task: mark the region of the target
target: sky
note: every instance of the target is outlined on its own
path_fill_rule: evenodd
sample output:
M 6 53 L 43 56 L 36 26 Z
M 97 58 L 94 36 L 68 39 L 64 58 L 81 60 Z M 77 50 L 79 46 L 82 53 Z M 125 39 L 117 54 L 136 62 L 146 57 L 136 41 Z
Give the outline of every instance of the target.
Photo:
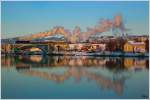
M 86 31 L 87 26 L 88 27 L 93 27 L 97 24 L 100 19 L 113 19 L 114 15 L 121 14 L 123 21 L 124 24 L 126 28 L 130 29 L 129 33 L 131 34 L 144 35 L 148 35 L 149 29 L 149 8 L 148 1 L 125 1 L 121 2 L 117 1 L 90 1 L 86 2 L 82 1 L 68 1 L 64 2 L 60 1 L 41 1 L 37 2 L 33 1 L 4 1 L 2 2 L 1 3 L 1 34 L 2 38 L 8 38 L 33 34 L 50 30 L 54 27 L 57 26 L 62 26 L 66 29 L 73 30 L 75 26 L 79 26 L 81 29 L 81 31 Z M 108 32 L 107 31 L 106 35 L 112 33 Z

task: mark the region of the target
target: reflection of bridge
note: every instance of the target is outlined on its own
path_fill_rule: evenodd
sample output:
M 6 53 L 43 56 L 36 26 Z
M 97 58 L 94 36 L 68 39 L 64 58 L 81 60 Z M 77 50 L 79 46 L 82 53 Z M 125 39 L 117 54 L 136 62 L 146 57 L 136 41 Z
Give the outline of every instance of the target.
M 10 69 L 8 67 L 13 68 L 11 67 L 16 67 L 17 71 L 26 75 L 38 77 L 48 80 L 52 80 L 58 82 L 63 82 L 71 77 L 73 77 L 79 82 L 83 76 L 90 80 L 93 80 L 104 89 L 111 89 L 118 93 L 119 95 L 122 94 L 123 90 L 123 84 L 125 80 L 127 77 L 123 75 L 127 75 L 128 74 L 123 74 L 122 71 L 127 68 L 128 69 L 133 69 L 137 67 L 145 69 L 147 65 L 148 68 L 148 59 L 142 59 L 142 60 L 130 58 L 119 59 L 119 58 L 109 58 L 94 57 L 90 57 L 88 58 L 84 56 L 82 57 L 77 57 L 61 56 L 45 58 L 47 57 L 45 55 L 44 58 L 45 60 L 41 60 L 44 59 L 40 57 L 43 57 L 39 55 L 33 55 L 28 58 L 21 58 L 24 56 L 13 57 L 11 58 L 7 56 L 2 56 L 2 68 L 6 68 Z M 104 71 L 109 71 L 115 75 L 115 78 L 111 78 L 104 76 L 104 73 L 101 73 L 101 71 L 103 71 L 103 67 L 105 69 Z M 62 67 L 66 69 L 67 70 L 61 74 L 55 70 L 56 71 L 55 73 L 51 71 L 49 72 L 47 72 L 50 69 L 58 69 Z M 42 73 L 40 69 L 44 68 L 43 67 L 47 69 L 44 73 L 42 69 Z M 124 64 L 125 62 L 125 66 L 124 66 L 120 64 Z M 38 67 L 38 70 L 36 70 L 36 67 Z M 102 70 L 99 72 L 98 69 Z M 119 73 L 119 74 L 116 73 L 120 72 Z M 137 62 L 139 63 L 134 63 Z M 96 73 L 95 71 L 96 69 Z
M 32 56 L 20 56 L 19 58 L 20 62 L 25 63 L 27 62 L 29 64 L 33 64 L 33 63 L 37 66 L 42 66 L 42 64 L 49 66 L 57 66 L 55 67 L 60 66 L 88 66 L 86 67 L 91 66 L 102 66 L 102 67 L 106 65 L 106 61 L 108 60 L 100 58 L 99 59 L 97 58 L 98 59 L 93 58 L 89 58 L 82 56 L 84 57 L 76 57 L 78 58 L 67 56 L 61 56 L 49 57 L 49 59 L 46 59 L 46 55 L 44 60 L 43 57 L 39 55 L 34 55 Z
M 83 68 L 79 67 L 78 68 L 76 67 L 70 67 L 72 68 L 68 68 L 68 70 L 62 74 L 53 73 L 43 72 L 32 70 L 33 69 L 27 70 L 17 70 L 20 72 L 26 75 L 37 77 L 38 77 L 48 80 L 52 80 L 58 82 L 58 83 L 63 82 L 71 77 L 74 77 L 77 81 L 78 82 L 80 81 L 81 77 L 87 77 L 89 81 L 90 80 L 95 80 L 97 84 L 101 86 L 103 88 L 108 89 L 112 89 L 120 95 L 121 93 L 122 95 L 123 90 L 123 86 L 124 78 L 117 80 L 112 80 L 103 76 L 104 75 L 101 75 L 91 72 L 88 70 L 87 69 L 89 68 L 81 67 Z
M 83 67 L 81 66 L 89 67 L 93 66 L 98 67 L 107 67 L 109 69 L 122 70 L 127 68 L 128 69 L 132 69 L 136 68 L 141 69 L 149 68 L 149 63 L 148 59 L 143 59 L 125 58 L 108 58 L 110 59 L 99 57 L 91 57 L 79 56 L 75 57 L 69 56 L 56 56 L 52 57 L 46 56 L 37 55 L 27 56 L 21 56 L 21 55 L 19 56 L 12 57 L 6 56 L 2 56 L 1 61 L 2 66 L 11 66 L 15 65 L 19 68 L 21 68 L 23 66 L 42 67 L 40 66 L 47 67 L 54 67 L 65 66 L 72 67 L 70 66 Z

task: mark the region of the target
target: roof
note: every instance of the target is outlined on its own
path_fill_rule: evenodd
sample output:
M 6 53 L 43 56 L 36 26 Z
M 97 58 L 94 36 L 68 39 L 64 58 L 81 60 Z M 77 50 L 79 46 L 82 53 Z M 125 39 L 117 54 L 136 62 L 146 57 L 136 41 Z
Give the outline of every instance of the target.
M 145 44 L 144 42 L 140 42 L 128 41 L 129 44 L 138 46 L 142 45 L 146 45 Z

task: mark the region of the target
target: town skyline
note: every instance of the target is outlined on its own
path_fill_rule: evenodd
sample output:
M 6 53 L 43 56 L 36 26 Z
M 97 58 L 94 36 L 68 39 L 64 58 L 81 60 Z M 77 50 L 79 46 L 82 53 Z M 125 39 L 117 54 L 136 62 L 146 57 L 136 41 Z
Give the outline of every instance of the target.
M 129 33 L 131 33 L 131 35 L 148 35 L 148 2 L 118 2 L 120 1 L 114 2 L 101 2 L 103 1 L 97 2 L 79 2 L 75 1 L 77 2 L 2 2 L 2 31 L 1 38 L 9 38 L 21 36 L 24 36 L 41 32 L 44 32 L 49 30 L 56 26 L 61 26 L 72 31 L 78 25 L 81 29 L 81 31 L 86 31 L 88 27 L 95 27 L 100 19 L 107 19 L 112 20 L 115 15 L 120 14 L 122 15 L 123 21 L 124 24 L 127 29 L 130 29 Z M 105 35 L 109 35 L 112 34 L 111 31 L 107 31 Z

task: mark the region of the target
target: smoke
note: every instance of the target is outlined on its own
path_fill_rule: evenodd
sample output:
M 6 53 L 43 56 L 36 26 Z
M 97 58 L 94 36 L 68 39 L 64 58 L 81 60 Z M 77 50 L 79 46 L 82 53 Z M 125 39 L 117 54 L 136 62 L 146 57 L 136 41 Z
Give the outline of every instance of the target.
M 122 17 L 119 15 L 115 15 L 117 16 L 114 16 L 113 20 L 107 19 L 102 19 L 98 21 L 96 26 L 92 28 L 88 27 L 85 32 L 82 32 L 80 27 L 78 26 L 75 27 L 73 31 L 72 31 L 65 29 L 63 28 L 65 27 L 57 26 L 55 27 L 51 30 L 47 32 L 41 32 L 37 34 L 31 35 L 33 36 L 21 37 L 21 39 L 28 39 L 30 40 L 35 38 L 39 38 L 39 37 L 41 38 L 46 36 L 53 35 L 56 33 L 60 33 L 64 35 L 66 38 L 68 42 L 75 43 L 88 40 L 91 35 L 95 35 L 96 33 L 100 33 L 108 31 L 112 29 L 118 28 L 123 31 L 125 30 L 124 26 L 122 22 Z
M 66 33 L 69 33 L 67 37 L 69 39 L 67 40 L 73 43 L 84 41 L 88 40 L 91 35 L 95 35 L 96 33 L 100 33 L 108 31 L 115 28 L 120 28 L 121 30 L 125 30 L 125 29 L 122 23 L 122 19 L 120 15 L 116 15 L 113 20 L 107 19 L 101 19 L 97 24 L 95 27 L 91 28 L 88 27 L 86 31 L 87 32 L 82 32 L 80 27 L 78 26 L 76 26 L 74 30 L 71 32 L 70 31 Z
M 80 27 L 76 26 L 72 33 L 72 35 L 70 39 L 71 42 L 74 43 L 79 42 L 79 41 L 81 38 L 81 31 Z
M 95 35 L 96 33 L 100 33 L 108 31 L 112 29 L 113 28 L 121 28 L 119 29 L 124 30 L 124 26 L 123 26 L 121 17 L 122 16 L 119 15 L 115 16 L 113 20 L 105 19 L 101 19 L 98 23 L 94 28 L 87 28 L 87 31 L 85 32 L 81 32 L 80 27 L 75 27 L 75 28 L 72 35 L 71 40 L 71 42 L 74 42 L 72 43 L 77 42 L 84 41 L 88 40 L 91 35 Z
M 122 20 L 120 15 L 118 15 L 114 17 L 114 26 L 116 27 L 120 27 L 121 25 L 121 20 Z

